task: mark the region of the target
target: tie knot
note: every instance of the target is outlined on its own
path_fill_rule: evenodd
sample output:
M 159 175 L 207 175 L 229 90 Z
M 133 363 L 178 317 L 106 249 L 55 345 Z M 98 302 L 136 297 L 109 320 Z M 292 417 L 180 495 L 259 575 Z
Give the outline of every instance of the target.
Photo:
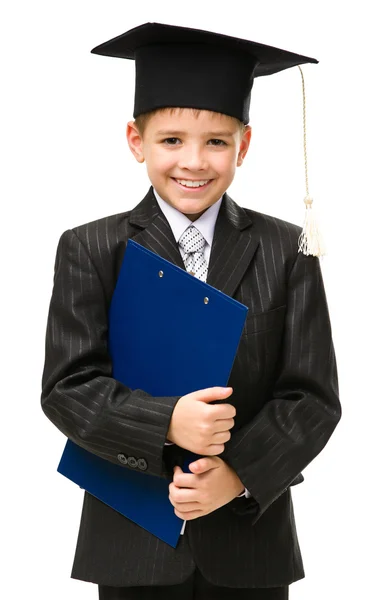
M 181 236 L 179 240 L 179 245 L 183 250 L 186 254 L 197 252 L 203 252 L 206 242 L 204 237 L 197 228 L 193 226 L 189 226 L 184 232 Z

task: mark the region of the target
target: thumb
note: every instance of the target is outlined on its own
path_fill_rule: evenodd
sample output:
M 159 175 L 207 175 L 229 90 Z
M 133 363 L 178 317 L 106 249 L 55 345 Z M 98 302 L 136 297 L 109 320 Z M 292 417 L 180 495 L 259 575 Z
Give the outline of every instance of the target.
M 216 461 L 213 459 L 217 457 L 202 457 L 202 458 L 192 463 L 190 463 L 189 468 L 191 472 L 199 474 L 207 471 L 217 467 Z
M 214 387 L 208 388 L 195 392 L 196 398 L 197 400 L 202 401 L 206 403 L 212 402 L 218 400 L 223 400 L 227 398 L 231 395 L 233 391 L 233 387 L 222 387 L 216 386 Z

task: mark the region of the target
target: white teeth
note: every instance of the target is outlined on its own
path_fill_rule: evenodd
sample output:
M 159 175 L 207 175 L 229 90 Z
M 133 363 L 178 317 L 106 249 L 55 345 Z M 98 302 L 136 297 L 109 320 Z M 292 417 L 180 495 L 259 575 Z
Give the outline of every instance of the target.
M 176 181 L 184 186 L 189 187 L 199 187 L 204 185 L 208 183 L 209 181 L 210 180 L 194 181 L 186 180 L 182 180 L 176 179 Z

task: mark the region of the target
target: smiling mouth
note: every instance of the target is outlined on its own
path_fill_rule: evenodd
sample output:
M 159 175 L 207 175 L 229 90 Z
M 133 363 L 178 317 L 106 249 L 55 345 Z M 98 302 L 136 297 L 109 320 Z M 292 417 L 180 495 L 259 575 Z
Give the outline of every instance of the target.
M 188 180 L 182 179 L 172 178 L 182 189 L 195 190 L 203 189 L 205 188 L 211 183 L 212 179 L 196 180 Z

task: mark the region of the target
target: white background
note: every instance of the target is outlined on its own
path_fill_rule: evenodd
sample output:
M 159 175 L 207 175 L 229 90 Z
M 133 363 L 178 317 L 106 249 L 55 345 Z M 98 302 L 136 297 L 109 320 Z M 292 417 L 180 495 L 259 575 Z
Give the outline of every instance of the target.
M 54 259 L 59 236 L 65 229 L 134 207 L 144 196 L 149 184 L 144 166 L 135 162 L 125 140 L 125 125 L 133 116 L 134 62 L 91 55 L 91 48 L 142 23 L 152 21 L 206 29 L 250 39 L 320 59 L 320 64 L 304 66 L 307 89 L 310 185 L 330 253 L 322 262 L 338 364 L 343 417 L 327 447 L 304 472 L 305 482 L 293 490 L 298 533 L 307 577 L 291 586 L 290 599 L 376 598 L 379 593 L 380 527 L 378 494 L 380 395 L 379 376 L 380 308 L 376 290 L 379 272 L 379 185 L 376 177 L 379 159 L 379 53 L 376 2 L 246 1 L 138 2 L 74 0 L 57 1 L 9 2 L 1 12 L 1 214 L 2 332 L 1 523 L 2 563 L 1 596 L 9 600 L 33 597 L 41 599 L 97 599 L 97 586 L 69 579 L 82 503 L 82 491 L 55 472 L 65 440 L 43 414 L 39 406 L 46 320 L 52 287 Z M 240 204 L 302 225 L 304 213 L 304 183 L 301 118 L 301 83 L 298 69 L 292 69 L 254 82 L 251 108 L 252 146 L 228 193 Z

